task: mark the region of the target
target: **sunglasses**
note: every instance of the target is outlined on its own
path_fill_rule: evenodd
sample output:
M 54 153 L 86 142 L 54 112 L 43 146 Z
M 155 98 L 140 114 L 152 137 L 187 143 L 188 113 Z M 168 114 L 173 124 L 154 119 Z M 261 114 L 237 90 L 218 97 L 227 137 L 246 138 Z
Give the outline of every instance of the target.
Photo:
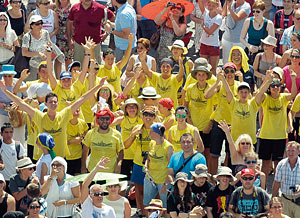
M 281 87 L 282 84 L 274 83 L 275 84 L 271 84 L 270 87 L 273 88 L 277 87 Z
M 4 184 L 4 180 L 3 182 L 1 179 L 0 184 Z
M 249 160 L 244 162 L 249 165 L 252 164 L 257 164 L 257 160 L 251 160 L 253 161 Z
M 111 91 L 108 89 L 101 89 L 100 92 L 103 93 L 109 93 Z M 99 68 L 98 67 L 98 69 L 99 69 Z
M 0 21 L 7 22 L 9 20 L 5 19 L 0 19 Z
M 179 118 L 186 118 L 187 116 L 188 115 L 184 115 L 176 114 L 176 117 Z
M 251 145 L 251 143 L 247 142 L 240 142 L 241 145 Z
M 29 209 L 40 209 L 41 206 L 39 205 L 31 205 L 30 204 Z
M 300 57 L 300 56 L 294 55 L 290 55 L 290 59 L 291 58 L 299 59 Z M 300 18 L 299 17 L 299 19 L 300 19 Z
M 35 169 L 32 167 L 30 168 L 28 168 L 28 170 L 33 171 Z
M 96 192 L 92 194 L 94 197 L 103 196 L 106 194 L 103 192 Z
M 151 113 L 145 112 L 144 111 L 143 116 L 148 117 L 154 117 L 156 115 Z
M 258 14 L 262 12 L 259 10 L 253 10 L 252 13 L 255 14 L 253 13 L 258 13 Z
M 50 166 L 55 167 L 59 167 L 63 165 L 61 164 L 53 164 Z
M 12 1 L 13 4 L 21 4 L 23 2 L 19 1 Z
M 117 184 L 113 185 L 109 185 L 107 186 L 108 188 L 119 187 L 119 185 Z
M 32 25 L 36 25 L 35 26 L 43 25 L 43 24 L 42 20 L 41 22 L 37 22 Z
M 180 7 L 172 6 L 171 9 L 172 10 L 176 9 L 180 11 L 182 11 L 182 8 Z
M 102 117 L 104 116 L 97 118 L 101 121 L 109 121 L 110 119 L 110 117 Z
M 46 6 L 50 4 L 50 2 L 47 2 L 43 3 L 39 3 Z
M 98 71 L 99 69 L 99 67 L 95 67 L 94 70 Z
M 250 181 L 254 179 L 254 177 L 241 177 L 243 181 L 244 180 L 246 181 L 249 180 Z
M 228 70 L 230 69 L 224 69 L 225 74 L 231 73 L 234 74 L 235 72 L 235 70 L 234 69 Z

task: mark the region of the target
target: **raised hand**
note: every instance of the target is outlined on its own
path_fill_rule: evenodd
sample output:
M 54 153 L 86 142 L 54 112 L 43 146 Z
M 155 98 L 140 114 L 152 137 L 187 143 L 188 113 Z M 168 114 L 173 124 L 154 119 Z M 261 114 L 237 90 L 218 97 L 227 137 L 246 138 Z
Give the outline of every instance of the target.
M 103 86 L 105 81 L 107 78 L 107 76 L 106 76 L 102 78 L 101 79 L 99 84 L 102 86 Z
M 132 43 L 134 40 L 134 36 L 131 32 L 128 37 L 129 42 Z
M 108 168 L 104 166 L 111 161 L 110 160 L 108 157 L 102 157 L 99 161 L 96 166 L 97 170 L 102 169 L 106 169 Z
M 27 79 L 30 75 L 29 69 L 24 69 L 21 73 L 20 78 L 22 79 L 20 80 L 24 80 Z
M 224 132 L 225 133 L 229 133 L 230 132 L 230 128 L 225 120 L 221 121 L 220 120 L 218 127 L 222 129 Z
M 86 50 L 90 50 L 94 49 L 96 45 L 92 38 L 90 36 L 87 38 L 86 36 L 85 39 L 86 43 L 85 44 L 81 43 L 81 44 L 84 48 Z

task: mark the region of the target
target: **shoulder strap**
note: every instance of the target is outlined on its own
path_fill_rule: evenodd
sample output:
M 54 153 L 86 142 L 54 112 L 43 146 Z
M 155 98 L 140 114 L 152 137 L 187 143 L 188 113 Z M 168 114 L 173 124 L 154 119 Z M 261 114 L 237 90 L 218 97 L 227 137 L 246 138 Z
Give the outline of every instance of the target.
M 0 139 L 0 149 L 2 146 L 2 139 Z
M 187 159 L 177 171 L 174 175 L 175 175 L 183 169 L 186 165 L 193 157 L 194 156 L 199 152 L 197 152 L 195 153 Z
M 263 34 L 262 37 L 263 39 L 267 36 L 265 36 L 267 31 L 267 27 L 268 23 L 266 18 L 264 18 Z
M 15 147 L 17 155 L 17 159 L 19 160 L 20 147 L 20 143 L 18 142 L 16 142 L 15 145 Z

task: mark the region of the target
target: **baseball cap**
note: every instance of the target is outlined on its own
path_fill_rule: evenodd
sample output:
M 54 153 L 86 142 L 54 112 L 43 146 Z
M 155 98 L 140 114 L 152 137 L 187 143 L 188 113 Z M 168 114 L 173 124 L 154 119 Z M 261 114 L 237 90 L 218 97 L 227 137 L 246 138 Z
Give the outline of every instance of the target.
M 241 175 L 242 177 L 245 176 L 249 175 L 250 176 L 255 176 L 255 174 L 253 170 L 249 168 L 246 168 L 241 171 Z

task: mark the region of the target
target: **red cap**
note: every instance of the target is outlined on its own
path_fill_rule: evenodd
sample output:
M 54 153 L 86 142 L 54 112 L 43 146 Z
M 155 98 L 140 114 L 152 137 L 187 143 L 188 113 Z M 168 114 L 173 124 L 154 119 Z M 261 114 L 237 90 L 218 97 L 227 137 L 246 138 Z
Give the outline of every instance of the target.
M 255 176 L 255 174 L 253 170 L 249 168 L 246 168 L 241 171 L 241 175 L 242 177 L 247 175 L 254 176 Z
M 160 100 L 159 103 L 160 104 L 168 109 L 172 109 L 174 105 L 174 103 L 173 99 L 169 98 L 164 98 Z
M 108 109 L 103 109 L 101 110 L 96 113 L 95 113 L 97 125 L 98 123 L 98 119 L 99 117 L 109 115 L 110 117 L 110 124 L 113 122 L 114 118 L 114 114 Z
M 223 69 L 226 69 L 228 67 L 235 68 L 233 69 L 237 70 L 237 66 L 233 63 L 231 62 L 226 63 L 223 67 Z

